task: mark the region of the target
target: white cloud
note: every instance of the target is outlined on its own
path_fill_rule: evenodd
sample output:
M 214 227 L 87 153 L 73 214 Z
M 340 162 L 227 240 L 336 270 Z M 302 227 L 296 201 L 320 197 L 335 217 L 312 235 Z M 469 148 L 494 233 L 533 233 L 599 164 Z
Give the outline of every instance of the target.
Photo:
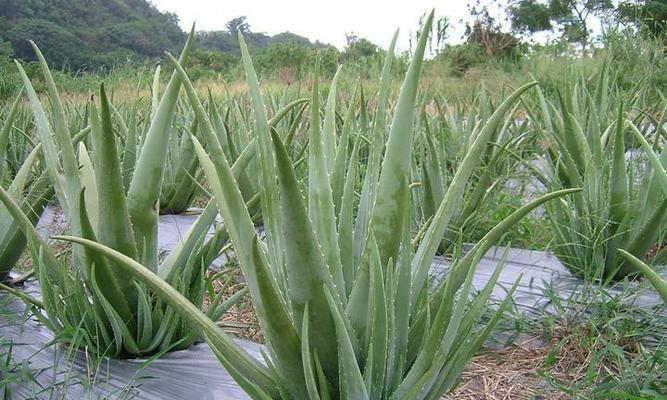
M 408 1 L 358 0 L 313 1 L 297 0 L 264 1 L 260 0 L 226 1 L 212 0 L 153 0 L 152 2 L 158 9 L 175 13 L 179 16 L 183 28 L 188 29 L 194 21 L 198 30 L 223 30 L 226 22 L 238 16 L 245 16 L 253 31 L 273 34 L 288 31 L 319 41 L 332 44 L 340 48 L 345 46 L 345 34 L 352 32 L 384 47 L 388 46 L 391 37 L 396 28 L 400 28 L 399 49 L 404 50 L 408 48 L 408 36 L 416 29 L 420 16 L 434 8 L 438 16 L 446 15 L 454 26 L 466 13 L 466 3 L 461 1 L 412 0 Z M 460 28 L 449 35 L 456 40 L 460 35 Z

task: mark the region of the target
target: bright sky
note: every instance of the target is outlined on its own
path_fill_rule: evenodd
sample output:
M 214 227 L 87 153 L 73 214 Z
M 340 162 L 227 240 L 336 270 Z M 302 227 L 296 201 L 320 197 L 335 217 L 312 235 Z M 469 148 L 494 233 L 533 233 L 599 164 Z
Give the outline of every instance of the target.
M 459 20 L 467 14 L 466 1 L 438 0 L 282 0 L 267 1 L 263 0 L 223 1 L 219 0 L 151 0 L 158 9 L 175 13 L 179 16 L 182 28 L 188 29 L 194 21 L 198 30 L 224 30 L 226 21 L 239 16 L 246 16 L 252 31 L 273 34 L 289 31 L 306 37 L 310 39 L 332 44 L 342 49 L 346 45 L 345 34 L 351 32 L 383 47 L 387 47 L 396 28 L 400 29 L 398 50 L 408 50 L 408 37 L 417 27 L 420 16 L 434 8 L 437 16 L 447 15 L 453 27 L 460 28 Z M 450 40 L 457 41 L 461 35 L 461 29 L 450 30 Z

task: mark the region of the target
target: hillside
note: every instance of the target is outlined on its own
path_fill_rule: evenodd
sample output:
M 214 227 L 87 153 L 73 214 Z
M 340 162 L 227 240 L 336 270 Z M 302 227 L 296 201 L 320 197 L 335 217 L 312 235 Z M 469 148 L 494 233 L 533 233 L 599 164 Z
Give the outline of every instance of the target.
M 177 15 L 159 11 L 149 1 L 143 0 L 0 0 L 0 44 L 8 42 L 16 58 L 34 61 L 35 55 L 27 39 L 34 40 L 40 47 L 50 64 L 56 68 L 67 68 L 71 70 L 90 70 L 122 63 L 140 61 L 161 56 L 165 50 L 178 51 L 186 36 L 179 26 Z M 197 45 L 199 49 L 234 53 L 238 52 L 237 40 L 233 32 L 226 31 L 197 32 Z M 247 31 L 246 35 L 251 46 L 256 50 L 266 47 L 273 43 L 292 41 L 308 46 L 316 46 L 307 39 L 288 32 L 273 36 Z

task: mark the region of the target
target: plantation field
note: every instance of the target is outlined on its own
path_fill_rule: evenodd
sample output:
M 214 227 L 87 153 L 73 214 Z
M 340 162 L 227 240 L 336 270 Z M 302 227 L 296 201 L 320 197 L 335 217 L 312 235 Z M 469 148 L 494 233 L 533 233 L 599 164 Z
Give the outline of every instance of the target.
M 0 261 L 0 389 L 3 398 L 276 399 L 667 399 L 667 116 L 665 43 L 657 37 L 615 35 L 596 49 L 584 40 L 582 52 L 534 45 L 518 59 L 482 56 L 468 44 L 429 49 L 441 23 L 426 14 L 410 52 L 397 52 L 397 31 L 389 47 L 362 58 L 351 51 L 335 59 L 325 47 L 307 53 L 298 66 L 278 66 L 279 48 L 253 49 L 257 36 L 237 31 L 238 58 L 220 71 L 201 49 L 203 34 L 192 29 L 178 54 L 166 53 L 159 65 L 134 64 L 79 75 L 52 68 L 39 43 L 29 42 L 35 60 L 0 64 Z

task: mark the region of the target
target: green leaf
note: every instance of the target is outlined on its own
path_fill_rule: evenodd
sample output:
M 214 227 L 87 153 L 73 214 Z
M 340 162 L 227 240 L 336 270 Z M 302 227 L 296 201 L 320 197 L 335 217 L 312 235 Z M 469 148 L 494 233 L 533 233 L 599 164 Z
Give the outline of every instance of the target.
M 269 347 L 275 356 L 274 361 L 277 368 L 277 372 L 282 378 L 282 382 L 287 388 L 295 399 L 307 399 L 305 371 L 301 354 L 302 350 L 302 345 L 296 329 L 289 316 L 286 306 L 278 293 L 271 271 L 265 261 L 259 247 L 259 240 L 255 237 L 253 244 L 253 255 L 257 269 L 257 275 L 260 297 L 252 299 L 262 304 L 266 312 L 266 318 L 264 325 L 264 333 L 269 340 Z
M 337 385 L 337 353 L 333 335 L 335 331 L 334 323 L 325 298 L 324 287 L 338 294 L 329 270 L 326 265 L 311 222 L 308 217 L 305 201 L 299 187 L 292 164 L 278 135 L 273 132 L 272 137 L 274 144 L 280 192 L 280 209 L 282 214 L 283 234 L 285 238 L 289 238 L 290 245 L 285 248 L 285 254 L 288 289 L 287 293 L 293 316 L 295 326 L 302 326 L 304 308 L 308 303 L 311 311 L 311 321 L 312 342 L 314 350 L 322 360 L 324 370 L 330 381 Z M 337 305 L 341 307 L 341 300 L 337 298 Z
M 626 251 L 622 249 L 617 249 L 626 259 L 629 263 L 643 274 L 651 283 L 662 298 L 667 304 L 667 281 L 663 280 L 660 276 L 647 265 L 640 260 L 636 257 Z
M 319 73 L 319 67 L 317 63 L 315 70 L 311 103 L 311 128 L 308 179 L 308 207 L 307 212 L 318 243 L 324 256 L 324 260 L 333 279 L 338 297 L 345 303 L 346 297 L 345 284 L 340 256 L 336 218 L 334 214 L 334 206 L 330 181 L 327 157 L 327 144 L 320 129 L 319 110 L 319 91 L 318 87 Z
M 627 211 L 628 204 L 628 184 L 625 163 L 625 145 L 623 135 L 624 120 L 622 119 L 623 107 L 621 103 L 619 110 L 614 139 L 613 156 L 611 168 L 610 183 L 610 215 L 614 223 L 618 224 L 623 220 Z
M 351 97 L 345 117 L 342 131 L 336 152 L 333 169 L 331 173 L 331 184 L 332 196 L 334 203 L 334 214 L 339 217 L 338 223 L 340 227 L 341 204 L 347 184 L 345 171 L 347 165 L 356 166 L 356 161 L 354 164 L 349 156 L 349 146 L 355 110 L 355 101 L 359 83 L 357 83 Z M 354 181 L 356 181 L 356 175 L 352 175 Z M 350 250 L 350 257 L 353 257 L 352 250 Z
M 269 373 L 267 369 L 243 350 L 209 318 L 175 289 L 161 279 L 147 268 L 125 255 L 102 244 L 82 238 L 67 236 L 58 236 L 54 239 L 70 241 L 88 247 L 113 260 L 115 265 L 142 281 L 159 295 L 161 299 L 176 311 L 195 329 L 199 330 L 205 337 L 225 366 L 237 371 L 259 388 L 273 396 L 278 393 L 273 378 Z
M 386 54 L 383 67 L 378 96 L 378 103 L 373 124 L 371 143 L 367 171 L 364 180 L 354 232 L 354 265 L 358 264 L 361 258 L 370 221 L 373 213 L 380 171 L 381 158 L 384 147 L 386 124 L 386 112 L 391 82 L 391 71 L 394 60 L 394 51 L 398 35 L 396 30 Z M 363 86 L 360 85 L 360 99 L 362 118 L 365 114 L 366 106 L 363 94 Z
M 19 110 L 19 106 L 22 99 L 23 87 L 19 92 L 10 109 L 6 116 L 4 118 L 3 124 L 0 130 L 0 160 L 3 160 L 0 164 L 0 182 L 2 182 L 4 177 L 5 170 L 4 169 L 4 161 L 6 157 L 8 140 L 13 128 L 14 128 L 13 124 L 17 114 Z
M 109 104 L 103 84 L 100 89 L 101 106 L 100 113 L 101 127 L 96 123 L 90 124 L 93 128 L 92 135 L 96 158 L 95 171 L 99 203 L 97 207 L 99 225 L 97 229 L 97 237 L 100 242 L 136 260 L 138 253 L 134 238 L 127 202 L 124 191 L 118 189 L 123 187 L 122 175 L 112 123 Z M 91 112 L 91 122 L 97 119 L 97 108 L 92 103 Z
M 381 257 L 381 263 L 385 266 L 390 258 L 398 260 L 398 241 L 401 235 L 396 235 L 395 231 L 400 231 L 402 220 L 401 216 L 407 205 L 401 202 L 404 197 L 403 192 L 408 190 L 407 181 L 409 174 L 415 113 L 415 103 L 423 61 L 423 57 L 427 42 L 428 32 L 430 32 L 434 12 L 432 11 L 424 24 L 412 61 L 400 92 L 390 131 L 377 190 L 377 196 L 370 225 L 377 241 Z
M 369 324 L 370 328 L 368 346 L 368 354 L 366 360 L 365 370 L 370 372 L 366 378 L 369 398 L 382 398 L 387 361 L 389 334 L 387 302 L 384 278 L 383 273 L 383 268 L 378 257 L 371 262 L 370 285 L 370 294 L 369 315 L 371 319 Z M 390 259 L 390 264 L 386 271 L 394 269 Z
M 269 239 L 267 246 L 272 268 L 276 268 L 279 280 L 283 279 L 283 241 L 282 237 L 279 233 L 281 216 L 274 205 L 278 204 L 278 191 L 276 181 L 275 163 L 272 148 L 269 126 L 259 84 L 245 40 L 241 32 L 239 32 L 239 39 L 242 57 L 242 61 L 251 97 L 255 120 L 255 130 L 259 151 L 259 170 L 262 216 Z
M 311 400 L 321 400 L 318 392 L 317 383 L 313 369 L 313 358 L 310 350 L 309 333 L 309 327 L 310 323 L 308 306 L 307 304 L 304 310 L 301 334 L 301 341 L 302 339 L 301 347 L 302 361 L 304 370 L 305 382 L 308 395 Z
M 341 399 L 352 400 L 363 400 L 369 398 L 352 344 L 350 336 L 331 291 L 323 286 L 324 294 L 335 323 L 336 340 L 338 344 L 339 371 L 339 375 L 341 390 Z
M 339 67 L 335 74 L 330 86 L 325 111 L 324 122 L 322 132 L 322 145 L 328 174 L 332 172 L 334 165 L 336 150 L 336 106 L 337 84 L 341 71 L 341 67 Z M 317 89 L 318 72 L 314 80 L 313 92 L 313 97 L 319 96 Z M 311 124 L 315 123 L 319 124 L 319 109 L 317 109 L 317 118 L 311 120 Z M 313 101 L 311 105 L 317 103 L 319 106 L 319 101 Z
M 354 145 L 349 161 L 349 165 L 345 179 L 345 184 L 341 202 L 341 206 L 338 221 L 338 234 L 340 253 L 340 257 L 345 285 L 346 297 L 350 294 L 355 277 L 354 250 L 353 214 L 354 212 L 354 192 L 357 179 L 357 169 L 359 146 L 361 141 L 358 137 Z
M 83 143 L 79 143 L 78 156 L 80 167 L 80 178 L 82 187 L 86 189 L 85 196 L 85 205 L 87 209 L 92 211 L 92 215 L 89 215 L 91 224 L 94 231 L 97 231 L 98 225 L 98 207 L 99 197 L 96 183 L 94 166 L 90 158 L 86 147 Z
M 74 148 L 71 139 L 66 115 L 55 84 L 47 63 L 40 50 L 34 42 L 29 41 L 38 59 L 46 84 L 49 97 L 49 102 L 53 112 L 52 116 L 54 123 L 54 131 L 57 139 L 62 160 L 63 170 L 67 180 L 68 194 L 71 200 L 76 203 L 79 190 L 77 176 L 78 166 L 76 160 Z
M 157 239 L 158 201 L 168 149 L 170 129 L 170 123 L 174 113 L 181 82 L 180 74 L 175 71 L 166 88 L 155 115 L 146 134 L 140 155 L 137 160 L 127 196 L 127 205 L 132 224 L 138 253 L 143 264 L 153 272 L 157 271 L 158 259 Z M 180 58 L 180 63 L 185 63 L 189 56 L 194 36 L 194 29 L 189 35 Z

